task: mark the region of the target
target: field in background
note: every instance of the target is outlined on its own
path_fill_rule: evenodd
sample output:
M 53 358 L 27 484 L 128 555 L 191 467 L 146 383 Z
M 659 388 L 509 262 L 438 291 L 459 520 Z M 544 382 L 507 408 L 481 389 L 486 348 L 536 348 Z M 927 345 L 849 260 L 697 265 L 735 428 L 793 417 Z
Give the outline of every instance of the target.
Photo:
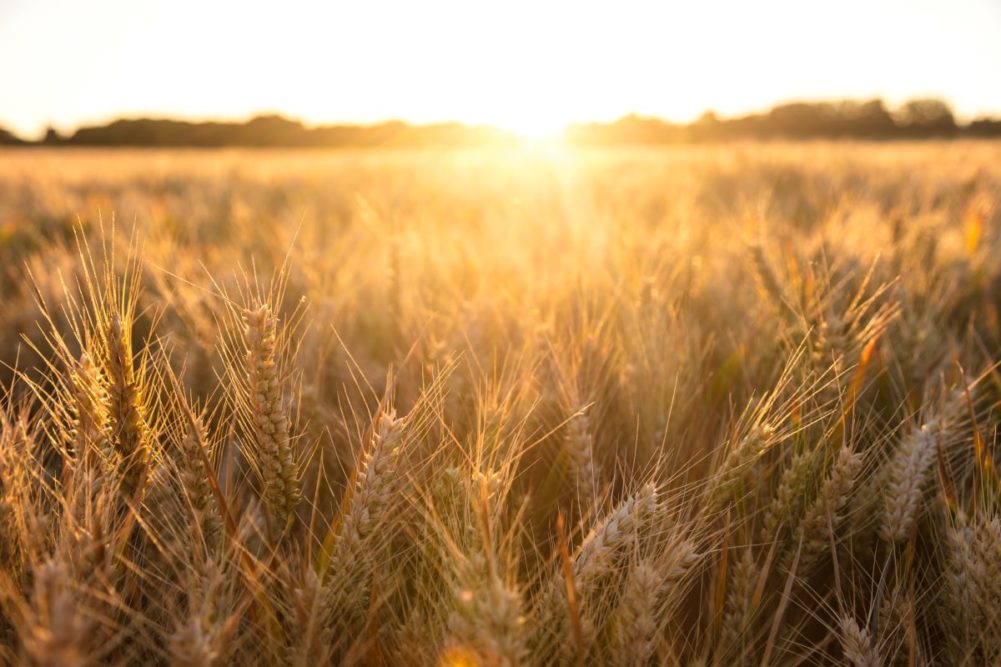
M 21 150 L 0 152 L 0 356 L 4 395 L 0 441 L 0 660 L 31 664 L 484 664 L 989 664 L 1001 658 L 1001 489 L 994 464 L 1001 392 L 1001 145 L 984 141 L 870 144 L 743 144 L 652 150 L 343 151 L 147 151 Z

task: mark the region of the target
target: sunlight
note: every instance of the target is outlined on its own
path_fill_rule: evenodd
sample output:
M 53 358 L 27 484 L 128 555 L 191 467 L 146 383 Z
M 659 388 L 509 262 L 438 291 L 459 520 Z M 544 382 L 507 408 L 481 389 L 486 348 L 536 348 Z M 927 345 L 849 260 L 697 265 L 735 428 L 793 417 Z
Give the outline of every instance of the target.
M 936 20 L 935 3 L 916 3 L 913 15 L 899 16 L 892 4 L 850 0 L 824 15 L 824 29 L 819 31 L 808 4 L 777 0 L 754 3 L 658 3 L 630 0 L 620 4 L 512 1 L 495 7 L 449 0 L 409 3 L 387 0 L 358 3 L 322 3 L 294 0 L 280 13 L 265 4 L 185 0 L 163 3 L 98 0 L 96 5 L 58 0 L 55 15 L 49 3 L 12 0 L 0 3 L 0 62 L 31 62 L 4 72 L 5 94 L 0 127 L 40 138 L 49 124 L 65 132 L 120 116 L 240 119 L 263 113 L 280 113 L 310 124 L 365 124 L 397 119 L 419 124 L 454 121 L 497 124 L 530 138 L 551 137 L 567 122 L 611 121 L 633 112 L 685 123 L 710 108 L 723 116 L 755 112 L 782 100 L 881 96 L 891 104 L 932 91 L 948 100 L 960 115 L 972 117 L 1001 107 L 1001 87 L 985 85 L 999 57 L 996 3 L 991 0 L 957 0 L 955 21 Z M 846 33 L 864 45 L 887 40 L 886 52 L 901 53 L 901 59 L 874 58 L 870 48 L 842 49 L 839 41 Z M 220 30 L 238 15 L 241 30 Z M 185 35 L 185 49 L 176 49 L 176 35 Z M 217 62 L 218 53 L 227 53 L 225 67 Z M 259 48 L 263 37 L 277 48 Z
M 558 118 L 544 114 L 538 114 L 519 109 L 507 116 L 499 115 L 493 123 L 505 130 L 513 132 L 523 139 L 530 142 L 555 142 L 562 139 L 570 122 L 565 118 Z

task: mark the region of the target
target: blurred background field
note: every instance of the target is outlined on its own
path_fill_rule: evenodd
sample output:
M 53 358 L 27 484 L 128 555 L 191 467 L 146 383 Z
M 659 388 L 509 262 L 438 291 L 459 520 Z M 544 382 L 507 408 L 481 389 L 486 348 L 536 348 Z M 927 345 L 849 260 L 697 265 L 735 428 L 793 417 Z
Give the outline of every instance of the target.
M 763 245 L 775 262 L 823 263 L 884 269 L 904 241 L 921 245 L 933 264 L 921 268 L 955 271 L 990 255 L 1001 143 L 974 142 L 747 144 L 667 148 L 568 151 L 546 144 L 523 150 L 314 151 L 29 150 L 4 152 L 0 168 L 0 253 L 4 267 L 4 321 L 4 360 L 12 360 L 20 332 L 30 333 L 34 316 L 25 268 L 54 290 L 58 268 L 71 274 L 78 260 L 73 231 L 78 224 L 92 237 L 100 230 L 141 238 L 147 266 L 143 278 L 151 311 L 188 299 L 188 317 L 198 317 L 198 303 L 211 307 L 211 281 L 230 281 L 251 268 L 267 276 L 287 260 L 293 301 L 305 296 L 320 328 L 336 327 L 356 356 L 371 353 L 382 367 L 398 363 L 415 342 L 429 333 L 447 339 L 477 331 L 499 346 L 481 352 L 502 354 L 523 343 L 497 322 L 530 314 L 546 326 L 566 325 L 561 309 L 589 306 L 618 318 L 650 295 L 730 324 L 712 344 L 724 357 L 754 337 L 755 320 L 762 318 L 748 248 Z M 193 333 L 178 322 L 173 335 L 186 339 Z M 732 317 L 743 304 L 758 317 Z M 963 279 L 987 280 L 990 276 L 963 273 Z M 971 224 L 981 231 L 971 250 Z M 453 340 L 451 354 L 469 343 Z M 955 284 L 952 289 L 975 289 L 977 284 Z

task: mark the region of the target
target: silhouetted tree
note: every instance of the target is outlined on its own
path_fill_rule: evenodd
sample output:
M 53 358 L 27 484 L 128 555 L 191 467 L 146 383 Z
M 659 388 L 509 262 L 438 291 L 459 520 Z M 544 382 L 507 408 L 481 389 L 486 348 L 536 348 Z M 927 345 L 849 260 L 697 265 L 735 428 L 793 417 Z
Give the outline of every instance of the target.
M 59 133 L 52 127 L 48 127 L 44 136 L 43 143 L 47 145 L 57 145 L 61 143 L 63 139 Z
M 10 132 L 0 127 L 0 145 L 6 145 L 10 146 L 17 145 L 23 145 L 25 142 L 21 139 Z
M 929 98 L 927 99 L 917 99 L 909 101 L 901 107 L 897 114 L 899 124 L 906 133 L 912 136 L 932 136 L 953 135 L 957 129 L 953 113 L 949 106 L 941 100 Z
M 966 131 L 972 136 L 979 137 L 1001 137 L 1001 119 L 983 118 L 978 118 L 970 123 Z

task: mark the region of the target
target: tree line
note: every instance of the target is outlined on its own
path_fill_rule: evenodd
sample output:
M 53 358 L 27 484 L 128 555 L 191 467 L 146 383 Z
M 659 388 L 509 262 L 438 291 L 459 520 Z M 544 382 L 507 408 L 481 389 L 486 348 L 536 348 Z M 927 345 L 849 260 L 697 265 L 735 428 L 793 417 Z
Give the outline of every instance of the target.
M 564 135 L 570 143 L 582 145 L 654 144 L 749 139 L 903 139 L 971 137 L 1001 137 L 1001 119 L 983 117 L 964 124 L 958 123 L 949 105 L 939 99 L 916 99 L 890 110 L 881 99 L 864 101 L 795 102 L 778 105 L 765 112 L 727 118 L 708 112 L 691 124 L 671 123 L 658 118 L 630 115 L 609 123 L 572 124 Z M 0 127 L 0 145 L 221 147 L 226 146 L 295 147 L 337 147 L 503 145 L 518 142 L 516 134 L 491 127 L 448 123 L 418 126 L 396 120 L 372 125 L 329 125 L 309 127 L 297 121 L 277 115 L 262 115 L 245 122 L 197 122 L 168 119 L 120 119 L 107 124 L 80 128 L 67 137 L 50 128 L 41 141 L 26 141 Z

